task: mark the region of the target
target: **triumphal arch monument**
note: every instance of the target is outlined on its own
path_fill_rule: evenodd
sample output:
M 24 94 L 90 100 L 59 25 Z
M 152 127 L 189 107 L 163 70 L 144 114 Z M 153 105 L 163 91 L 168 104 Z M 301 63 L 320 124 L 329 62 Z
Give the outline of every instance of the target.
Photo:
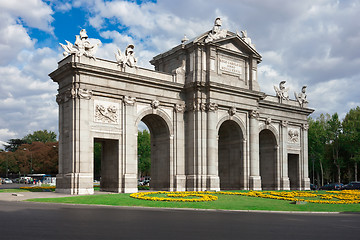
M 309 190 L 308 165 L 307 116 L 314 110 L 307 108 L 306 86 L 291 99 L 286 83 L 281 78 L 274 88 L 274 97 L 261 92 L 258 82 L 258 64 L 263 60 L 245 31 L 235 33 L 221 28 L 221 18 L 216 18 L 213 29 L 189 41 L 186 36 L 177 47 L 156 56 L 150 61 L 156 70 L 138 68 L 134 45 L 129 45 L 124 52 L 118 50 L 115 54 L 114 61 L 95 58 L 97 46 L 90 43 L 86 31 L 82 30 L 74 43 L 61 44 L 67 56 L 58 63 L 58 68 L 49 75 L 59 86 L 56 100 L 59 105 L 59 168 L 56 191 L 72 194 L 92 194 L 94 174 L 94 142 L 102 142 L 101 175 L 101 190 L 116 192 L 137 192 L 138 172 L 137 139 L 138 125 L 142 121 L 148 126 L 151 136 L 151 190 L 183 190 L 270 189 L 285 190 L 294 189 Z

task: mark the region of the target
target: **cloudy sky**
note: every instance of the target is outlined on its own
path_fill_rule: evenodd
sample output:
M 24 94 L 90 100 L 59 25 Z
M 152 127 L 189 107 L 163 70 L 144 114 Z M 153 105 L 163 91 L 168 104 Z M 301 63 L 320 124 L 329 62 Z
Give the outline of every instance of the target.
M 12 138 L 20 138 L 33 131 L 45 129 L 57 132 L 58 126 L 58 108 L 55 98 L 57 91 L 57 84 L 52 82 L 48 74 L 57 68 L 57 62 L 63 58 L 60 44 L 67 40 L 73 43 L 80 30 L 85 27 L 92 41 L 101 40 L 101 46 L 95 56 L 113 61 L 116 48 L 124 49 L 130 43 L 135 44 L 135 53 L 138 58 L 140 66 L 153 69 L 149 62 L 152 57 L 179 44 L 185 33 L 190 39 L 211 29 L 215 18 L 222 17 L 223 28 L 233 31 L 247 30 L 249 36 L 263 58 L 259 68 L 259 81 L 262 92 L 274 95 L 273 86 L 285 79 L 291 93 L 295 91 L 300 92 L 302 85 L 308 85 L 307 92 L 310 107 L 316 110 L 311 117 L 316 117 L 323 113 L 338 113 L 342 119 L 350 109 L 360 105 L 360 21 L 358 20 L 360 11 L 360 0 L 316 0 L 291 1 L 287 0 L 180 0 L 137 1 L 79 0 L 72 1 L 48 0 L 0 0 L 0 144 Z

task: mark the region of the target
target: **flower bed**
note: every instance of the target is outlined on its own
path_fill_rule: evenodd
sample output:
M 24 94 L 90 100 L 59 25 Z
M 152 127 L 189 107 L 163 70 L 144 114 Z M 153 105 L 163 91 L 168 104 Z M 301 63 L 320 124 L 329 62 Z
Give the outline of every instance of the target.
M 157 192 L 150 192 L 134 193 L 130 195 L 130 197 L 144 200 L 157 201 L 179 202 L 197 202 L 214 201 L 218 199 L 218 197 L 211 195 L 207 192 L 198 191 L 196 192 L 189 191 L 185 192 L 173 192 L 159 191 Z M 168 197 L 147 196 L 150 195 L 156 195 L 158 194 L 164 194 Z
M 130 195 L 130 197 L 138 199 L 154 201 L 183 202 L 197 202 L 214 201 L 219 198 L 213 195 L 214 194 L 246 196 L 290 201 L 299 201 L 312 203 L 329 204 L 356 204 L 360 203 L 360 190 L 345 190 L 343 191 L 328 191 L 325 193 L 314 191 L 259 191 L 237 192 L 228 192 L 222 191 L 218 192 L 198 191 L 176 192 L 164 192 L 166 191 L 134 193 Z M 166 195 L 166 197 L 160 196 L 155 195 Z

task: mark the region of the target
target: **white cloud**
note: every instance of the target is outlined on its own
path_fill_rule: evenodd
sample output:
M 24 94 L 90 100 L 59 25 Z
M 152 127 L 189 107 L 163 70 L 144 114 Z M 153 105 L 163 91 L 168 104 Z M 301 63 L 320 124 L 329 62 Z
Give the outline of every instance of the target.
M 53 20 L 52 16 L 53 12 L 52 10 L 47 4 L 40 0 L 10 0 L 6 1 L 0 1 L 0 15 L 3 15 L 5 13 L 10 14 L 12 18 L 25 22 L 27 26 L 40 29 L 44 31 L 51 32 L 53 31 L 53 27 L 50 25 Z

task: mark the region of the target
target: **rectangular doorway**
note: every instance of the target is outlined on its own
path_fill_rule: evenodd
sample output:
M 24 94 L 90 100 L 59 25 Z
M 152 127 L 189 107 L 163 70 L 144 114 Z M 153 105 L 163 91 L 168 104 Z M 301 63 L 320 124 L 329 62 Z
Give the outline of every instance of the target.
M 299 176 L 299 154 L 288 154 L 288 174 L 290 182 L 290 188 L 291 190 L 295 190 L 299 189 L 300 185 L 299 180 L 300 179 Z

